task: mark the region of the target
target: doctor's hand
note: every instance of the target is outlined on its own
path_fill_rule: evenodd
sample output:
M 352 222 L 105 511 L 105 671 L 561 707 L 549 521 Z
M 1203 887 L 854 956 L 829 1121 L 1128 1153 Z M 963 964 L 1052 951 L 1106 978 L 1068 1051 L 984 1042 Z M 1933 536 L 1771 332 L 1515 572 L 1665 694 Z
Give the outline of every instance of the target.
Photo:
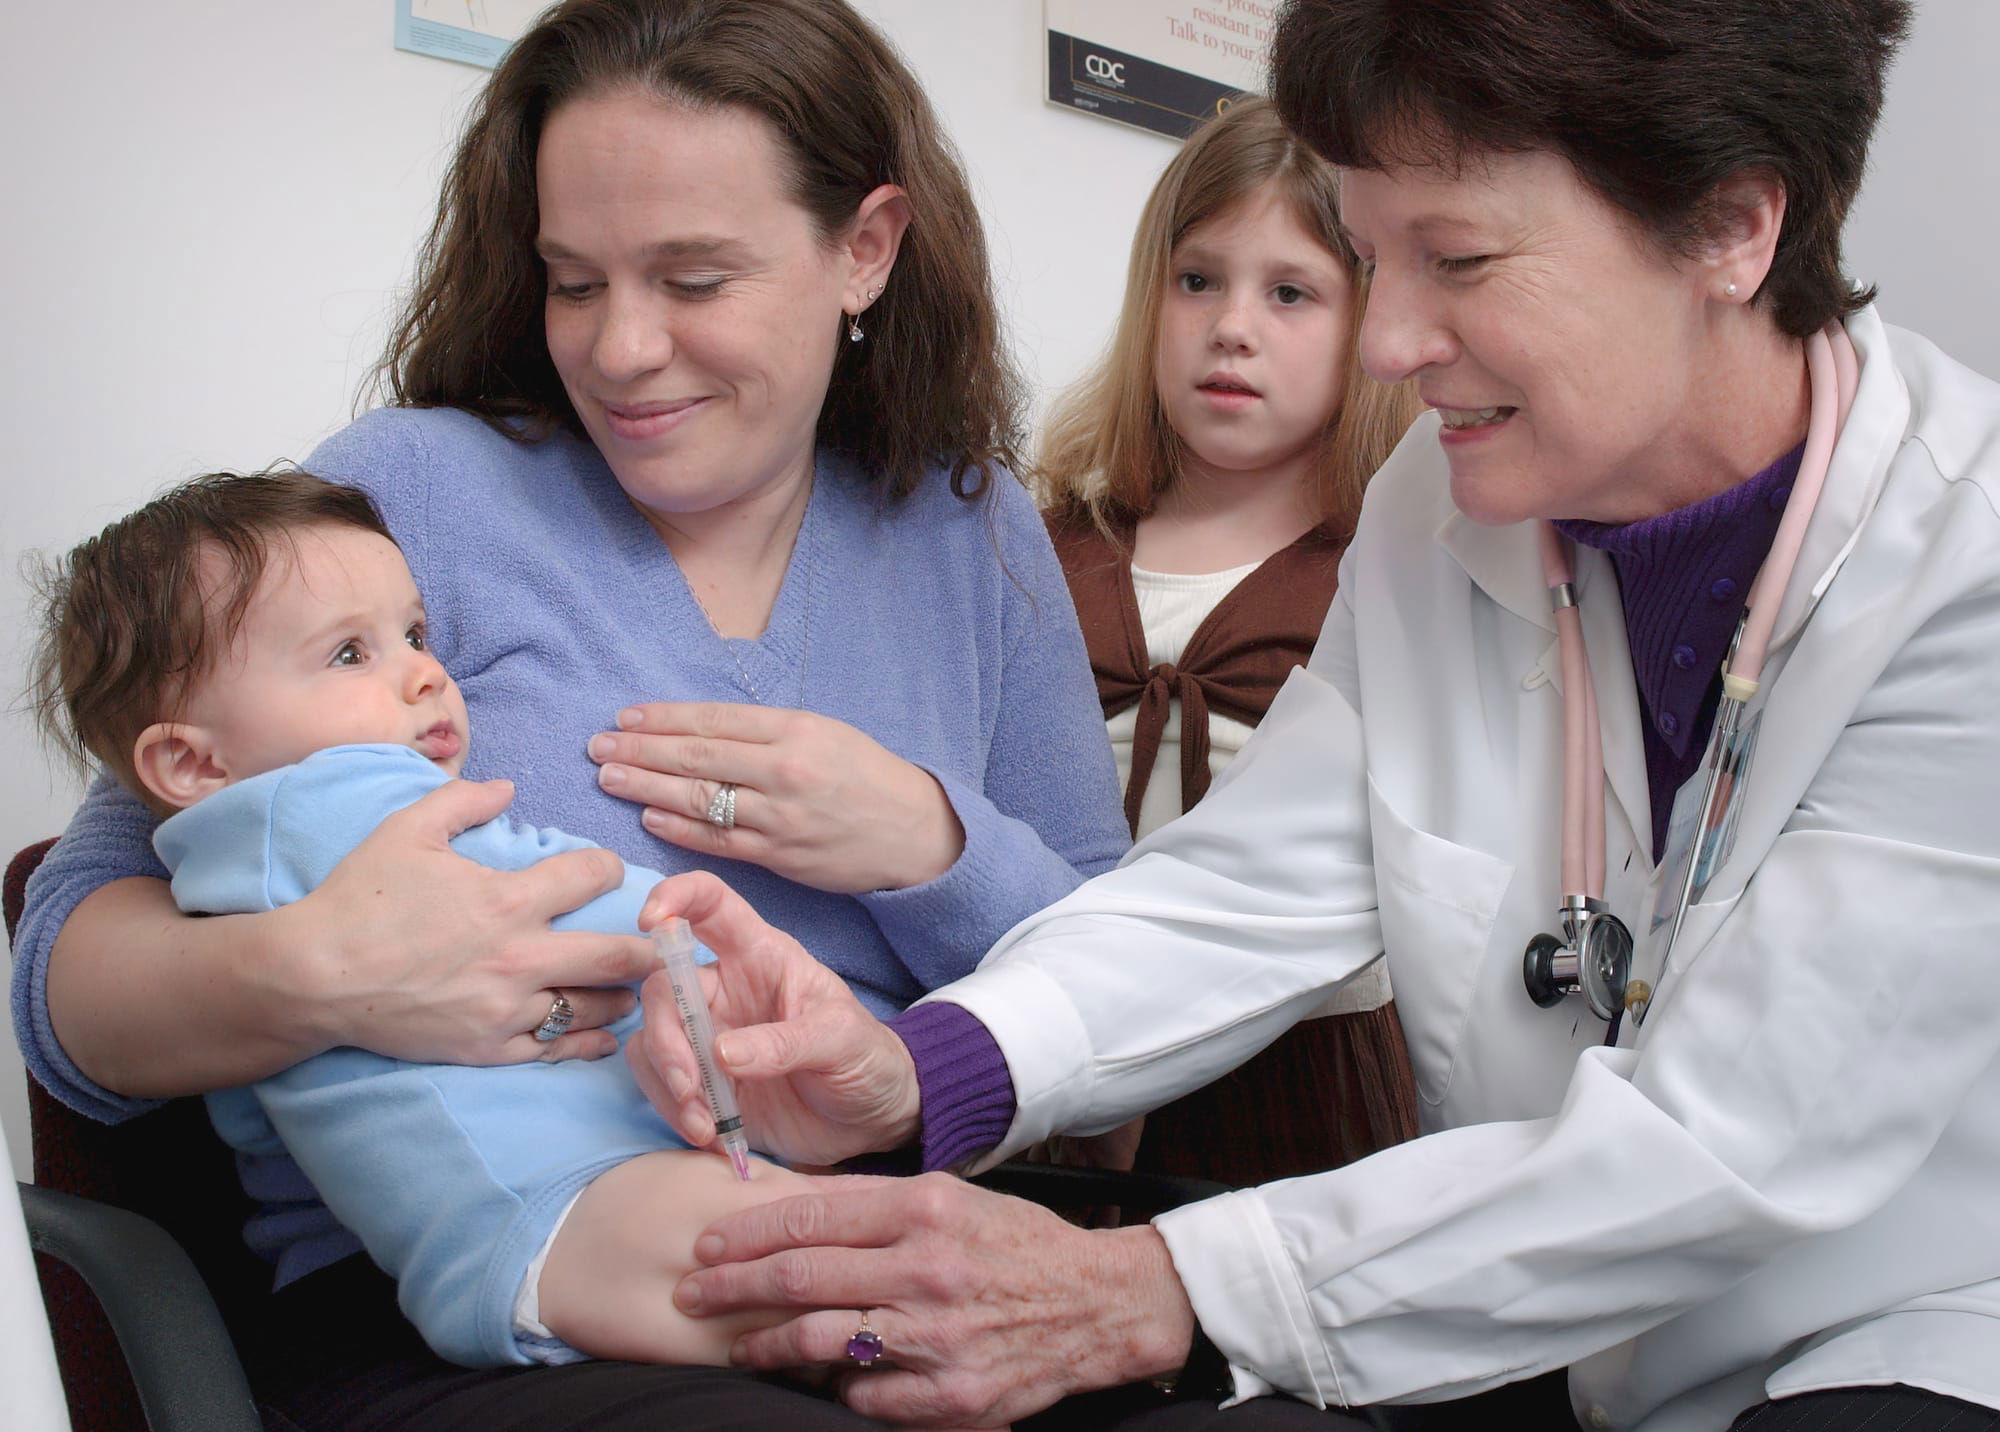
M 894 1149 L 914 1139 L 920 1125 L 914 1062 L 899 1037 L 858 1002 L 848 987 L 789 936 L 769 926 L 716 876 L 693 871 L 661 882 L 649 896 L 639 921 L 647 930 L 672 914 L 685 918 L 719 962 L 699 970 L 716 1027 L 716 1062 L 733 1081 L 750 1143 L 793 1162 L 826 1165 L 866 1152 Z M 712 1142 L 714 1125 L 666 975 L 660 971 L 642 987 L 644 1028 L 625 1045 L 628 1061 L 648 1098 L 682 1137 L 699 1148 Z
M 908 888 L 940 877 L 964 849 L 964 829 L 936 777 L 890 752 L 854 726 L 813 712 L 745 704 L 660 702 L 634 706 L 618 713 L 620 729 L 592 737 L 587 752 L 600 766 L 599 783 L 609 794 L 646 806 L 641 819 L 650 833 L 685 848 L 757 864 L 816 889 L 844 894 Z M 732 827 L 710 821 L 706 814 L 724 787 L 732 788 Z
M 692 1317 L 711 1317 L 747 1309 L 795 1309 L 799 1317 L 737 1338 L 731 1361 L 758 1369 L 840 1365 L 863 1308 L 891 1366 L 843 1374 L 840 1395 L 856 1412 L 891 1423 L 936 1427 L 1000 1427 L 1071 1394 L 1173 1373 L 1186 1362 L 1196 1320 L 1163 1241 L 1151 1225 L 1099 1232 L 1076 1228 L 1045 1209 L 936 1173 L 912 1179 L 847 1177 L 813 1180 L 808 1193 L 731 1214 L 712 1225 L 694 1244 L 702 1268 L 681 1280 L 675 1304 Z

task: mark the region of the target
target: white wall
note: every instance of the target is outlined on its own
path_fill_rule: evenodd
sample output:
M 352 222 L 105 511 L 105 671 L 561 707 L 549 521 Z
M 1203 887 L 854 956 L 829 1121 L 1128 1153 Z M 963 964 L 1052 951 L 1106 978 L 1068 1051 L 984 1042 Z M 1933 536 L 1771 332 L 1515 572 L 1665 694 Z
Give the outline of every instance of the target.
M 350 414 L 432 204 L 443 151 L 483 71 L 392 50 L 389 0 L 275 6 L 258 0 L 180 0 L 172 6 L 14 6 L 0 55 L 0 187 L 0 343 L 0 692 L 18 691 L 26 653 L 26 587 L 16 574 L 24 550 L 62 550 L 169 482 L 201 470 L 300 458 Z M 1022 358 L 1032 372 L 1066 381 L 1088 363 L 1117 300 L 1126 236 L 1170 143 L 1042 104 L 1040 6 L 1035 0 L 863 0 L 925 75 L 976 176 Z M 0 769 L 15 771 L 0 807 L 0 854 L 62 829 L 77 790 L 66 774 L 49 775 L 25 718 L 0 714 Z M 0 1108 L 22 1169 L 27 1145 L 18 1059 L 9 1035 L 0 1036 Z
M 171 6 L 12 6 L 0 66 L 0 198 L 0 494 L 0 691 L 19 689 L 27 592 L 15 571 L 24 550 L 61 550 L 170 481 L 203 469 L 299 458 L 347 417 L 428 214 L 444 147 L 483 72 L 392 50 L 389 0 L 278 6 L 255 0 L 180 0 Z M 984 204 L 1017 350 L 1044 395 L 1086 367 L 1115 312 L 1129 228 L 1170 143 L 1043 104 L 1039 0 L 858 0 L 909 54 L 961 146 Z M 2000 226 L 2000 203 L 1974 157 L 2000 128 L 2000 102 L 1978 63 L 2000 51 L 2000 7 L 1971 0 L 1929 0 L 1896 78 L 1874 173 L 1851 232 L 1855 271 L 1881 282 L 1887 311 L 1989 373 L 2000 374 L 2000 278 L 1986 251 Z M 76 794 L 67 777 L 48 775 L 25 719 L 0 715 L 0 768 L 16 772 L 0 811 L 0 854 L 60 829 Z M 26 1146 L 16 1053 L 0 1038 L 0 1111 L 23 1169 Z
M 1880 286 L 1879 302 L 1888 321 L 1922 332 L 1949 353 L 1986 375 L 2000 380 L 2000 267 L 1995 258 L 2000 231 L 2000 189 L 1996 189 L 1991 147 L 2000 134 L 2000 90 L 1993 85 L 1992 64 L 2000 54 L 2000 5 L 1992 0 L 1915 0 L 1919 8 L 1911 40 L 1893 70 L 1883 121 L 1871 149 L 1869 174 L 1847 229 L 1848 272 Z

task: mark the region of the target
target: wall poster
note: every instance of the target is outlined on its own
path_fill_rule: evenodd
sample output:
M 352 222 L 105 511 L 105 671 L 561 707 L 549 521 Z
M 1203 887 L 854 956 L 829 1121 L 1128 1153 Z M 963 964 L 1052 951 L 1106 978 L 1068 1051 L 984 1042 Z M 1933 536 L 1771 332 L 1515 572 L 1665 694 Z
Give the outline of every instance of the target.
M 1236 94 L 1262 91 L 1264 62 L 1276 0 L 1044 0 L 1048 50 L 1047 101 L 1181 139 Z
M 490 68 L 496 65 L 511 45 L 547 7 L 549 0 L 395 0 L 395 48 Z

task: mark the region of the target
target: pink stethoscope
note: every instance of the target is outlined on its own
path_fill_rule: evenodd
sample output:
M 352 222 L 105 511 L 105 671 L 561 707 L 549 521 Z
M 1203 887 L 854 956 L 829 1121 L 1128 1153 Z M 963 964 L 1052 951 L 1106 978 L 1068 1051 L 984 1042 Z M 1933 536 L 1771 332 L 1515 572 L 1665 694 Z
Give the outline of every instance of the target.
M 1559 638 L 1564 708 L 1560 934 L 1537 934 L 1524 951 L 1523 976 L 1530 998 L 1548 1008 L 1579 991 L 1594 1014 L 1613 1023 L 1624 1013 L 1641 1022 L 1656 992 L 1656 980 L 1632 975 L 1634 937 L 1603 900 L 1606 872 L 1605 804 L 1601 730 L 1567 542 L 1546 521 L 1539 526 L 1541 554 Z M 1811 400 L 1808 433 L 1798 475 L 1768 556 L 1754 581 L 1722 672 L 1722 695 L 1703 761 L 1706 781 L 1685 873 L 1680 879 L 1671 927 L 1649 968 L 1662 972 L 1720 832 L 1726 825 L 1723 808 L 1740 796 L 1749 751 L 1739 740 L 1745 708 L 1757 692 L 1776 618 L 1825 480 L 1830 459 L 1858 386 L 1859 360 L 1844 330 L 1837 321 L 1806 341 Z

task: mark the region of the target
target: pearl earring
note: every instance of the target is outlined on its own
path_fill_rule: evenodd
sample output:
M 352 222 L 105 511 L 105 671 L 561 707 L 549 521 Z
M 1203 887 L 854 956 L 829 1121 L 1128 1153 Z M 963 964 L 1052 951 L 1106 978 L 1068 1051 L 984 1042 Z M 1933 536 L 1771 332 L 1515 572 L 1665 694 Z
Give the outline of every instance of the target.
M 1726 284 L 1724 292 L 1727 297 L 1734 298 L 1738 293 L 1738 286 L 1733 280 Z

